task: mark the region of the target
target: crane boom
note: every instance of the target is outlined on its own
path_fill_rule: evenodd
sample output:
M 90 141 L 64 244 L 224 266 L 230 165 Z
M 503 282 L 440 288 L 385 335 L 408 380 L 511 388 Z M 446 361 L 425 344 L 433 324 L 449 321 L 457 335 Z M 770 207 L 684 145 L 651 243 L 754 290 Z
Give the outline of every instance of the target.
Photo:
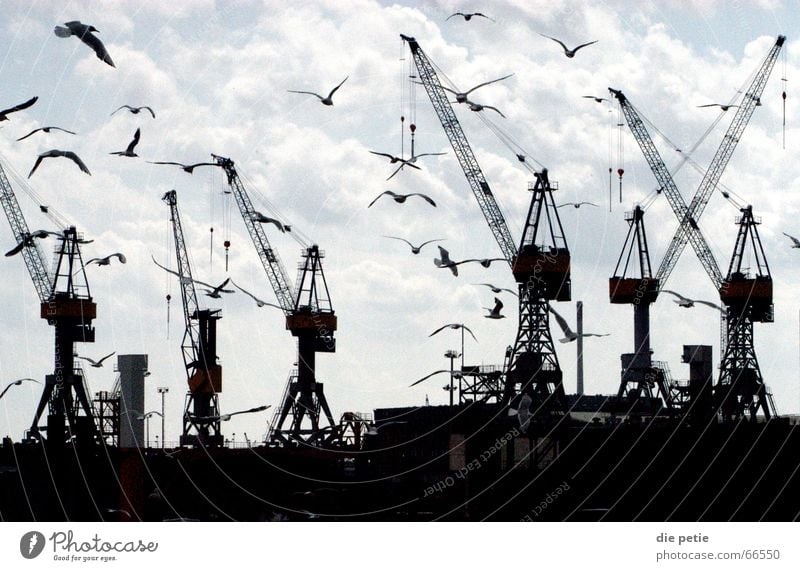
M 401 34 L 401 38 L 409 44 L 420 79 L 423 84 L 462 169 L 485 218 L 507 262 L 512 266 L 517 253 L 517 245 L 511 235 L 504 217 L 488 184 L 478 162 L 450 104 L 447 93 L 443 88 L 433 66 L 415 39 Z
M 690 215 L 689 210 L 668 169 L 653 142 L 640 116 L 624 94 L 620 91 L 609 88 L 609 90 L 619 102 L 628 123 L 630 129 L 659 185 L 677 218 L 681 227 L 685 227 L 687 235 L 703 267 L 717 289 L 722 285 L 723 278 L 716 261 L 694 218 Z
M 277 299 L 279 304 L 287 317 L 295 310 L 296 302 L 294 292 L 286 270 L 277 253 L 272 247 L 261 224 L 255 220 L 253 205 L 231 159 L 215 155 L 211 155 L 219 166 L 223 168 L 227 176 L 227 180 L 234 196 L 242 217 Z
M 46 302 L 51 296 L 53 288 L 53 281 L 47 269 L 44 256 L 37 243 L 24 247 L 21 253 L 41 303 Z M 7 217 L 16 241 L 21 243 L 30 233 L 28 227 L 12 187 L 1 164 L 0 165 L 0 201 Z
M 743 133 L 750 121 L 756 107 L 760 105 L 760 98 L 785 40 L 785 36 L 780 35 L 762 63 L 736 111 L 735 115 L 690 204 L 686 220 L 698 220 L 702 214 L 726 167 Z M 677 230 L 657 271 L 657 276 L 662 287 L 677 263 L 688 240 L 687 225 L 683 220 Z

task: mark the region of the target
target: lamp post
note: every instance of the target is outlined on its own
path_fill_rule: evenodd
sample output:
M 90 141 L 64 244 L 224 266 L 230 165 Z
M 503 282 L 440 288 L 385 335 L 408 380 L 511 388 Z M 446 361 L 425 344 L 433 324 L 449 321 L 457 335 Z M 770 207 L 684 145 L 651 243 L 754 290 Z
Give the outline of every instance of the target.
M 145 444 L 146 444 L 145 448 L 149 448 L 149 425 L 150 417 L 154 415 L 158 415 L 164 417 L 161 413 L 157 411 L 150 411 L 142 415 L 137 416 L 137 420 L 145 420 L 146 434 L 146 440 Z
M 169 387 L 157 387 L 157 391 L 161 396 L 161 448 L 163 449 L 165 446 L 165 394 L 169 391 Z
M 460 356 L 464 357 L 463 356 L 463 347 L 462 349 L 462 353 L 460 354 L 454 350 L 448 350 L 444 355 L 445 357 L 450 359 L 450 384 L 448 388 L 449 396 L 449 404 L 451 408 L 454 404 L 454 400 L 453 393 L 455 392 L 454 381 L 454 360 Z M 462 344 L 463 342 L 463 329 L 462 331 Z M 463 369 L 463 361 L 462 363 L 462 371 Z M 460 386 L 460 379 L 459 384 Z

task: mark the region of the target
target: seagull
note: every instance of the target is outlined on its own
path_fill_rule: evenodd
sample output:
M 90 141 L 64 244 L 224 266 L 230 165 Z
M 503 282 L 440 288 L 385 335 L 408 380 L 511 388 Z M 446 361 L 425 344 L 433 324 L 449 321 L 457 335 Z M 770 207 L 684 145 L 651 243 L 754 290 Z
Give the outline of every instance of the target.
M 431 337 L 448 328 L 454 330 L 461 329 L 469 333 L 477 343 L 477 339 L 472 331 L 468 327 L 463 324 L 453 323 L 444 325 L 433 332 L 428 336 Z
M 475 112 L 479 112 L 488 109 L 496 111 L 501 117 L 506 118 L 506 117 L 500 110 L 493 106 L 480 104 L 472 101 L 465 101 L 471 111 Z
M 346 76 L 344 80 L 331 90 L 327 97 L 323 97 L 318 94 L 313 92 L 288 90 L 287 92 L 313 95 L 319 98 L 320 102 L 325 105 L 329 106 L 333 105 L 332 97 L 334 94 L 350 76 Z
M 793 244 L 792 243 L 792 248 L 800 248 L 800 240 L 784 232 L 783 234 L 792 240 Z
M 454 276 L 458 276 L 458 272 L 457 263 L 452 260 L 449 256 L 449 252 L 445 249 L 440 246 L 437 246 L 439 250 L 441 258 L 434 258 L 434 263 L 436 267 L 441 268 L 449 268 Z
M 556 312 L 554 308 L 551 305 L 548 310 L 552 313 L 563 332 L 565 337 L 559 340 L 562 343 L 566 343 L 574 341 L 580 336 L 571 330 L 566 321 L 561 315 Z M 595 336 L 599 337 L 608 336 L 609 334 L 582 333 L 581 337 Z
M 278 305 L 274 304 L 261 300 L 246 290 L 236 284 L 231 279 L 231 284 L 238 289 L 253 299 L 256 303 L 258 307 L 268 306 L 273 307 L 279 309 L 283 309 Z
M 49 127 L 44 127 L 35 129 L 29 133 L 22 137 L 17 139 L 17 141 L 23 140 L 31 136 L 37 132 L 42 131 L 46 133 L 50 133 L 53 129 L 65 132 L 71 134 L 76 135 L 76 133 L 59 127 L 51 126 L 47 126 Z
M 666 293 L 668 293 L 678 298 L 678 299 L 672 300 L 680 306 L 680 307 L 691 308 L 695 306 L 695 304 L 700 304 L 708 306 L 719 310 L 724 312 L 723 308 L 711 302 L 706 301 L 687 298 L 678 293 L 673 290 L 660 290 Z
M 221 293 L 235 293 L 235 290 L 229 290 L 223 289 L 228 283 L 231 280 L 228 277 L 225 281 L 218 286 L 211 286 L 195 280 L 195 282 L 212 288 L 214 289 L 206 289 L 204 294 L 209 297 L 217 299 L 221 298 Z
M 74 162 L 80 169 L 82 171 L 91 176 L 91 173 L 88 168 L 83 162 L 78 155 L 73 152 L 54 149 L 53 150 L 47 151 L 39 155 L 35 163 L 28 176 L 29 179 L 39 166 L 43 159 L 54 157 L 63 157 L 68 158 Z
M 401 164 L 397 168 L 386 180 L 388 181 L 398 173 L 405 165 L 413 166 L 417 159 L 421 157 L 428 156 L 438 156 L 448 154 L 446 153 L 422 153 L 417 155 L 412 155 L 408 160 L 402 160 Z
M 446 21 L 456 16 L 462 16 L 465 21 L 470 21 L 473 16 L 483 17 L 490 20 L 494 22 L 494 20 L 482 13 L 478 12 L 468 13 L 457 12 L 447 17 Z
M 438 374 L 447 373 L 452 374 L 454 378 L 462 378 L 462 373 L 449 370 L 438 370 L 416 381 L 409 386 L 412 387 Z
M 457 262 L 456 261 L 456 265 L 473 262 L 477 262 L 478 263 L 485 268 L 490 268 L 492 261 L 505 261 L 505 258 L 487 258 L 485 259 L 468 259 Z
M 514 73 L 507 75 L 500 78 L 481 83 L 464 92 L 459 92 L 455 90 L 440 84 L 443 89 L 452 93 L 455 95 L 457 103 L 467 103 L 469 94 L 474 91 L 481 87 L 504 80 L 514 75 Z
M 368 208 L 372 206 L 379 198 L 385 195 L 391 196 L 394 200 L 396 202 L 401 204 L 405 202 L 407 198 L 414 196 L 418 196 L 430 204 L 431 206 L 436 207 L 436 203 L 432 199 L 426 195 L 419 193 L 412 193 L 403 195 L 395 193 L 391 191 L 387 190 L 382 193 L 375 198 L 368 206 Z
M 151 258 L 156 265 L 167 272 L 176 276 L 181 280 L 181 283 L 191 283 L 195 281 L 188 277 L 182 277 L 179 273 L 164 266 L 158 263 L 152 255 Z M 207 283 L 202 285 L 208 285 Z M 208 287 L 213 287 L 212 285 Z
M 182 170 L 190 174 L 193 174 L 193 170 L 197 167 L 202 166 L 218 166 L 218 163 L 210 163 L 204 162 L 187 165 L 180 163 L 176 162 L 154 161 L 146 161 L 151 164 L 168 165 L 173 165 L 181 167 Z
M 593 99 L 595 102 L 600 103 L 605 101 L 609 101 L 607 98 L 599 97 L 591 95 L 585 95 L 581 97 L 584 98 Z
M 397 240 L 403 241 L 411 247 L 412 254 L 419 254 L 422 248 L 426 245 L 433 242 L 445 240 L 443 239 L 435 239 L 429 240 L 424 242 L 418 246 L 415 246 L 411 243 L 403 238 L 391 236 L 384 236 L 384 237 Z
M 391 164 L 401 163 L 401 167 L 407 165 L 418 170 L 422 170 L 418 166 L 414 165 L 411 161 L 400 158 L 387 153 L 383 153 L 372 151 L 368 151 L 371 153 L 376 155 L 385 157 L 389 158 L 390 165 Z M 394 176 L 394 172 L 388 179 Z
M 570 205 L 577 209 L 578 208 L 579 208 L 583 205 L 589 205 L 597 207 L 598 205 L 594 203 L 585 201 L 584 201 L 576 203 L 574 202 L 569 202 L 558 205 L 557 206 L 556 208 L 561 208 L 561 207 Z
M 291 226 L 285 225 L 279 221 L 275 219 L 268 217 L 257 211 L 253 211 L 252 215 L 252 220 L 256 222 L 263 223 L 272 223 L 283 233 L 287 232 L 291 232 Z
M 10 108 L 0 111 L 0 121 L 10 120 L 7 115 L 13 112 L 23 110 L 32 106 L 38 100 L 38 96 L 36 96 L 22 103 Z
M 134 134 L 133 140 L 129 144 L 125 151 L 121 151 L 109 153 L 109 154 L 122 156 L 129 157 L 135 157 L 139 156 L 133 151 L 138 144 L 140 139 L 140 130 L 138 127 Z
M 557 39 L 540 33 L 539 35 L 552 40 L 559 44 L 563 48 L 565 56 L 569 58 L 573 58 L 578 50 L 584 47 L 597 43 L 597 41 L 593 41 L 582 44 L 573 49 L 568 49 L 563 42 Z
M 123 109 L 127 109 L 133 114 L 137 114 L 143 110 L 147 110 L 151 115 L 154 120 L 155 118 L 155 114 L 153 110 L 149 106 L 133 107 L 129 105 L 123 105 L 111 113 L 112 115 L 119 111 Z
M 73 35 L 78 37 L 82 42 L 94 50 L 98 58 L 112 67 L 116 67 L 101 40 L 92 34 L 92 32 L 100 32 L 93 26 L 84 24 L 79 21 L 71 21 L 64 24 L 67 27 L 55 26 L 54 31 L 55 35 L 62 38 L 66 38 Z
M 99 266 L 106 266 L 111 264 L 111 258 L 117 257 L 121 264 L 126 264 L 127 260 L 124 254 L 118 252 L 101 258 L 93 258 L 86 263 L 87 266 L 95 262 Z
M 504 305 L 502 301 L 499 298 L 495 297 L 495 306 L 492 308 L 486 308 L 490 313 L 484 317 L 492 319 L 501 319 L 507 317 L 500 313 Z
M 77 358 L 88 361 L 93 368 L 99 368 L 103 366 L 103 362 L 107 359 L 115 354 L 113 351 L 112 353 L 96 361 L 88 357 L 76 355 Z
M 509 289 L 505 288 L 500 288 L 489 283 L 481 283 L 479 284 L 472 284 L 470 285 L 484 286 L 489 287 L 493 293 L 498 294 L 505 291 L 513 295 L 518 297 L 517 293 Z
M 25 381 L 31 381 L 40 384 L 37 380 L 30 378 L 23 378 L 10 382 L 0 393 L 0 398 L 2 398 L 9 389 L 13 386 L 17 386 L 21 385 Z
M 720 107 L 723 112 L 728 110 L 733 107 L 738 107 L 738 105 L 726 105 L 715 103 L 713 104 L 708 104 L 697 106 L 699 108 L 713 107 L 716 106 Z
M 520 398 L 519 404 L 517 409 L 509 408 L 508 413 L 509 416 L 516 416 L 519 422 L 520 427 L 523 431 L 527 429 L 531 419 L 533 416 L 530 412 L 530 407 L 533 401 L 527 393 Z
M 10 257 L 15 255 L 22 251 L 27 246 L 34 246 L 34 238 L 43 239 L 50 235 L 59 236 L 58 232 L 54 232 L 43 230 L 36 230 L 36 231 L 24 234 L 22 240 L 12 249 L 5 254 L 6 257 Z

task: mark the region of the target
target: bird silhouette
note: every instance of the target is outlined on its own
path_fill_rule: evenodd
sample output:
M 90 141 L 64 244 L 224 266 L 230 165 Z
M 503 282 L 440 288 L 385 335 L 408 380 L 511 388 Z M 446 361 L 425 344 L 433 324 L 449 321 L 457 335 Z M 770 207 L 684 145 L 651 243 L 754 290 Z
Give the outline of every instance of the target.
M 135 132 L 132 140 L 129 144 L 125 151 L 120 151 L 109 153 L 115 155 L 129 157 L 135 157 L 139 156 L 133 151 L 138 144 L 140 139 L 140 130 L 138 127 Z
M 15 255 L 22 251 L 26 247 L 35 245 L 34 239 L 36 238 L 43 239 L 50 235 L 59 236 L 58 232 L 54 232 L 43 230 L 37 230 L 35 231 L 24 234 L 21 241 L 13 248 L 5 254 L 6 257 L 10 257 Z
M 51 130 L 57 130 L 62 131 L 69 134 L 76 135 L 76 133 L 59 127 L 49 126 L 47 127 L 43 127 L 35 129 L 29 133 L 17 139 L 17 141 L 21 141 L 27 138 L 40 131 L 42 131 L 49 134 Z
M 800 248 L 800 240 L 784 232 L 783 234 L 789 238 L 792 242 L 793 243 L 791 247 L 794 248 Z
M 585 43 L 578 46 L 573 49 L 569 49 L 563 42 L 557 39 L 540 33 L 540 35 L 553 41 L 559 44 L 562 48 L 566 57 L 571 58 L 575 56 L 577 51 L 587 46 L 597 43 L 597 40 Z
M 449 268 L 454 276 L 458 276 L 458 272 L 457 263 L 452 260 L 449 255 L 449 252 L 441 246 L 437 246 L 439 250 L 441 258 L 434 258 L 433 262 L 436 267 L 441 268 Z
M 411 166 L 415 166 L 414 164 L 418 158 L 426 156 L 438 156 L 448 154 L 446 153 L 423 153 L 416 155 L 412 155 L 409 159 L 405 160 L 401 160 L 401 164 L 397 168 L 386 180 L 388 181 L 407 165 Z
M 96 361 L 88 357 L 76 355 L 77 358 L 84 360 L 89 362 L 91 366 L 95 368 L 99 368 L 103 366 L 103 362 L 107 359 L 115 354 L 115 352 L 110 353 L 112 354 L 107 355 Z
M 504 305 L 502 301 L 498 298 L 496 296 L 494 300 L 496 305 L 492 308 L 486 308 L 490 313 L 484 316 L 485 318 L 496 319 L 501 319 L 507 317 L 500 313 Z
M 55 26 L 54 31 L 55 35 L 62 38 L 66 38 L 74 35 L 93 50 L 98 58 L 109 65 L 116 67 L 101 40 L 92 34 L 95 32 L 100 33 L 94 26 L 82 24 L 80 21 L 71 21 L 64 24 L 67 27 Z
M 486 109 L 493 110 L 498 113 L 501 117 L 506 118 L 506 116 L 497 108 L 493 106 L 481 104 L 468 100 L 464 103 L 466 103 L 471 111 L 476 112 L 480 112 L 486 110 Z
M 715 103 L 711 104 L 708 104 L 697 106 L 699 108 L 716 107 L 714 106 L 720 107 L 723 112 L 728 110 L 733 107 L 738 107 L 738 105 L 726 105 Z
M 195 283 L 202 284 L 212 289 L 205 289 L 204 291 L 205 295 L 212 298 L 217 299 L 221 298 L 221 293 L 235 293 L 235 290 L 227 290 L 223 288 L 230 282 L 230 278 L 228 278 L 218 286 L 214 286 L 195 280 Z
M 106 266 L 111 264 L 111 259 L 116 257 L 120 263 L 125 264 L 127 260 L 124 254 L 118 252 L 107 256 L 99 258 L 93 258 L 86 263 L 87 266 L 95 262 L 98 266 Z
M 36 161 L 28 176 L 29 179 L 34 173 L 45 158 L 60 157 L 70 158 L 84 173 L 91 175 L 91 173 L 88 168 L 83 162 L 78 155 L 71 151 L 66 151 L 54 149 L 53 150 L 47 151 L 39 155 L 38 156 Z
M 38 100 L 38 96 L 36 96 L 22 103 L 10 108 L 0 111 L 0 121 L 10 120 L 7 116 L 8 114 L 29 108 Z
M 390 164 L 400 163 L 398 170 L 404 166 L 409 166 L 418 170 L 422 170 L 418 166 L 414 165 L 412 161 L 403 159 L 399 157 L 394 156 L 390 154 L 372 151 L 368 151 L 372 154 L 389 158 Z M 396 171 L 385 180 L 391 179 L 397 171 Z
M 492 262 L 497 261 L 505 261 L 505 258 L 486 258 L 482 259 L 468 259 L 457 262 L 454 264 L 459 265 L 467 263 L 471 263 L 473 262 L 478 263 L 485 268 L 489 268 Z
M 450 324 L 446 324 L 440 327 L 430 334 L 429 337 L 434 336 L 445 329 L 451 329 L 456 330 L 461 329 L 469 333 L 477 343 L 478 341 L 474 334 L 468 327 L 463 324 L 457 323 L 452 323 Z
M 231 284 L 245 294 L 253 299 L 258 307 L 262 307 L 266 306 L 273 307 L 278 309 L 282 309 L 280 306 L 272 303 L 266 302 L 258 298 L 231 280 Z
M 408 198 L 414 196 L 418 196 L 434 207 L 436 207 L 436 203 L 432 199 L 426 195 L 420 193 L 400 194 L 395 193 L 391 191 L 387 190 L 382 193 L 375 198 L 368 206 L 369 209 L 378 199 L 385 195 L 392 197 L 394 201 L 401 204 L 405 202 Z
M 599 97 L 591 95 L 583 95 L 582 98 L 593 99 L 595 102 L 600 103 L 605 101 L 609 101 L 607 98 Z
M 287 232 L 291 232 L 291 226 L 283 224 L 278 220 L 268 217 L 261 213 L 257 211 L 253 211 L 252 215 L 252 220 L 259 223 L 270 223 L 276 226 L 278 230 L 284 233 Z
M 192 283 L 195 281 L 188 277 L 182 277 L 179 273 L 164 266 L 157 262 L 151 254 L 151 258 L 156 265 L 170 274 L 174 275 L 180 279 L 182 284 L 187 283 Z M 202 285 L 208 285 L 208 287 L 214 287 L 207 284 Z
M 569 202 L 558 205 L 557 206 L 556 208 L 560 208 L 564 206 L 568 206 L 570 205 L 577 209 L 578 208 L 579 208 L 583 205 L 589 205 L 597 207 L 598 205 L 594 203 L 585 201 L 581 201 L 583 202 Z
M 702 300 L 691 299 L 684 296 L 674 291 L 664 289 L 663 292 L 668 293 L 678 298 L 673 301 L 682 307 L 691 308 L 695 306 L 695 304 L 700 304 L 708 306 L 719 310 L 724 311 L 722 307 L 714 303 Z
M 425 245 L 438 241 L 442 241 L 444 239 L 434 239 L 426 241 L 422 243 L 418 246 L 414 246 L 411 242 L 403 238 L 391 236 L 384 236 L 384 237 L 397 240 L 403 241 L 411 247 L 412 254 L 419 254 L 421 250 Z
M 461 372 L 456 372 L 448 370 L 438 370 L 433 372 L 418 380 L 411 384 L 410 387 L 415 386 L 432 377 L 439 374 L 445 373 L 452 374 L 454 378 L 461 378 L 462 376 Z
M 319 99 L 321 103 L 328 106 L 332 106 L 333 102 L 332 98 L 334 94 L 342 85 L 349 77 L 348 75 L 344 80 L 331 90 L 327 97 L 323 97 L 317 93 L 306 91 L 301 91 L 289 90 L 287 91 L 293 93 L 306 94 L 313 95 Z
M 197 167 L 202 166 L 220 166 L 216 163 L 202 162 L 188 165 L 176 162 L 160 161 L 146 161 L 151 164 L 168 165 L 173 165 L 178 166 L 184 171 L 190 174 L 193 174 L 193 170 Z
M 518 294 L 512 290 L 505 288 L 501 288 L 489 283 L 481 283 L 479 284 L 472 284 L 472 285 L 489 287 L 493 293 L 498 294 L 502 292 L 507 292 L 513 295 L 518 297 Z
M 564 318 L 550 305 L 549 311 L 555 318 L 565 337 L 558 340 L 562 343 L 566 343 L 574 341 L 578 339 L 579 335 L 573 331 L 571 329 Z M 600 337 L 607 336 L 610 334 L 605 334 L 583 333 L 579 336 L 583 337 L 595 336 Z
M 478 84 L 468 90 L 463 92 L 459 92 L 453 89 L 440 84 L 441 88 L 455 95 L 456 101 L 458 103 L 467 103 L 469 94 L 481 87 L 495 83 L 506 79 L 513 76 L 513 73 L 508 75 L 492 80 Z
M 446 18 L 446 21 L 456 16 L 462 16 L 465 21 L 469 21 L 475 16 L 479 17 L 483 17 L 490 20 L 494 22 L 494 20 L 482 13 L 478 12 L 466 13 L 461 12 L 457 12 L 452 14 Z
M 155 118 L 155 114 L 151 107 L 147 106 L 135 107 L 128 105 L 123 105 L 111 113 L 112 116 L 117 112 L 123 109 L 127 109 L 133 114 L 138 114 L 143 110 L 147 110 L 151 115 L 154 120 Z

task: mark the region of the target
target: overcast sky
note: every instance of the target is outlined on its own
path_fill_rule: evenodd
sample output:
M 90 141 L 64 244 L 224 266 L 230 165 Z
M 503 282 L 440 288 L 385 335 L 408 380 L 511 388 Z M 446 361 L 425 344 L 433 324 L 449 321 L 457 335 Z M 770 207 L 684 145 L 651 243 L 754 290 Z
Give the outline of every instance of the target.
M 30 228 L 58 229 L 39 209 L 30 191 L 95 242 L 84 247 L 84 259 L 122 251 L 128 264 L 89 268 L 88 274 L 98 310 L 96 344 L 78 345 L 78 353 L 96 358 L 110 353 L 150 355 L 146 410 L 160 406 L 156 386 L 169 386 L 167 440 L 177 440 L 187 385 L 180 350 L 183 328 L 178 285 L 150 262 L 150 255 L 175 267 L 167 206 L 160 200 L 165 191 L 176 188 L 196 278 L 218 284 L 228 276 L 266 301 L 275 300 L 235 204 L 223 192 L 226 180 L 218 169 L 198 169 L 194 175 L 144 161 L 201 162 L 212 152 L 234 158 L 258 210 L 281 218 L 319 244 L 339 326 L 337 353 L 318 356 L 318 374 L 337 419 L 345 411 L 369 412 L 379 407 L 446 403 L 441 375 L 411 390 L 409 383 L 447 365 L 443 352 L 461 345 L 456 330 L 427 337 L 444 323 L 464 322 L 479 338 L 466 343 L 466 363 L 499 365 L 518 328 L 515 298 L 504 294 L 506 320 L 483 318 L 495 295 L 475 282 L 516 288 L 507 264 L 463 266 L 459 278 L 433 266 L 434 245 L 415 256 L 390 234 L 416 243 L 439 237 L 455 259 L 500 255 L 422 87 L 408 86 L 410 53 L 398 34 L 414 35 L 431 60 L 461 89 L 513 73 L 513 77 L 475 92 L 474 99 L 504 112 L 484 111 L 505 136 L 521 145 L 559 184 L 556 201 L 588 200 L 601 206 L 559 211 L 572 255 L 573 301 L 556 306 L 574 325 L 575 301 L 584 301 L 585 331 L 612 334 L 585 341 L 587 393 L 615 393 L 619 385 L 620 354 L 632 351 L 632 308 L 608 304 L 608 284 L 628 227 L 622 215 L 651 194 L 657 185 L 626 127 L 619 153 L 616 106 L 580 97 L 618 87 L 676 146 L 689 149 L 721 112 L 698 105 L 730 101 L 767 54 L 777 35 L 799 28 L 796 2 L 552 2 L 432 3 L 330 2 L 180 1 L 37 2 L 9 0 L 0 27 L 0 108 L 39 96 L 37 104 L 0 125 L 0 160 L 7 171 L 26 177 L 38 153 L 55 148 L 76 151 L 92 171 L 90 178 L 65 159 L 47 159 L 25 187 L 16 177 L 13 183 Z M 800 168 L 794 83 L 799 44 L 790 35 L 755 114 L 722 180 L 763 219 L 760 231 L 775 282 L 775 322 L 754 327 L 760 365 L 781 413 L 799 411 L 797 255 L 781 232 L 800 235 Z M 222 412 L 279 402 L 295 357 L 295 345 L 279 312 L 238 293 L 218 301 L 201 296 L 201 304 L 222 308 L 219 354 L 224 373 Z M 1 384 L 22 377 L 42 378 L 52 371 L 53 330 L 39 317 L 38 301 L 21 257 L 2 259 L 0 351 Z M 478 115 L 461 106 L 456 111 L 517 241 L 529 203 L 527 185 L 532 176 Z M 680 359 L 683 344 L 711 344 L 719 360 L 719 317 L 711 308 L 682 309 L 663 294 L 651 311 L 654 359 L 667 361 L 676 379 L 689 376 Z M 715 192 L 700 224 L 724 274 L 736 237 L 736 208 Z M 29 424 L 42 387 L 16 386 L 0 402 L 0 434 L 18 438 Z M 689 247 L 666 286 L 686 295 L 716 301 L 718 295 Z M 677 224 L 663 196 L 650 205 L 645 218 L 654 266 L 658 265 Z M 56 38 L 52 27 L 76 19 L 95 26 L 117 66 L 111 69 L 75 38 Z M 425 157 L 386 183 L 394 167 L 368 151 L 409 154 L 408 124 L 416 123 L 416 152 L 447 152 L 445 156 Z M 272 411 L 224 423 L 225 434 L 261 439 Z M 269 226 L 266 230 L 294 280 L 301 247 Z M 430 194 L 438 208 L 410 199 L 404 206 L 383 198 L 368 210 L 369 201 L 386 189 Z M 693 157 L 707 166 L 732 115 L 721 120 Z M 575 344 L 557 346 L 568 392 L 575 391 Z M 674 177 L 688 203 L 703 175 L 686 166 Z M 91 391 L 110 389 L 115 376 L 111 364 L 88 372 Z M 347 76 L 331 107 L 287 89 L 326 93 Z M 142 131 L 137 159 L 108 155 L 125 148 L 137 127 Z M 598 39 L 570 60 L 541 32 L 572 46 Z M 78 135 L 39 133 L 18 143 L 15 139 L 46 124 L 77 131 Z M 112 112 L 123 104 L 152 106 L 157 117 Z M 608 169 L 625 168 L 622 204 L 616 175 L 610 202 Z M 787 85 L 786 148 L 782 149 L 781 90 Z M 446 19 L 452 12 L 478 10 L 494 19 Z M 14 241 L 6 223 L 1 222 L 0 244 L 10 250 Z M 678 154 L 657 140 L 667 165 L 676 165 Z M 173 295 L 168 337 L 166 293 Z M 222 241 L 231 240 L 227 273 Z

